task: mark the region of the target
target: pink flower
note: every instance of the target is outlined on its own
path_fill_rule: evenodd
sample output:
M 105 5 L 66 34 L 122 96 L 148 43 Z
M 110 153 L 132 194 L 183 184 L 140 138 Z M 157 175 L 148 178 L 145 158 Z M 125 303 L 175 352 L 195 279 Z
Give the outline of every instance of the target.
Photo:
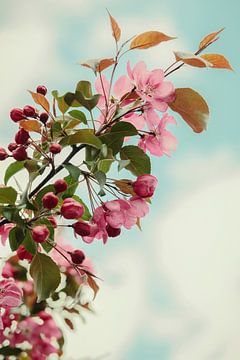
M 6 224 L 5 224 L 1 226 L 0 227 L 0 232 L 1 242 L 4 247 L 5 245 L 9 235 L 10 230 L 14 227 L 14 224 L 10 223 Z
M 152 197 L 153 195 L 158 182 L 157 178 L 154 176 L 148 174 L 144 174 L 137 177 L 136 181 L 132 184 L 134 192 L 140 197 L 145 198 Z
M 167 114 L 164 114 L 157 127 L 152 130 L 152 134 L 143 135 L 137 145 L 145 151 L 145 153 L 147 149 L 152 155 L 159 156 L 167 155 L 170 156 L 171 152 L 176 150 L 177 140 L 173 134 L 165 129 L 168 123 L 176 124 L 175 119 Z
M 14 307 L 16 307 L 20 305 L 22 301 L 22 295 L 23 295 L 22 291 L 13 281 L 9 280 L 3 280 L 1 281 L 0 282 L 0 307 L 7 309 Z M 3 329 L 3 324 L 0 316 L 0 329 Z
M 174 87 L 172 83 L 168 81 L 164 81 L 164 70 L 158 69 L 152 71 L 148 71 L 145 63 L 142 61 L 137 63 L 132 70 L 128 61 L 127 67 L 128 75 L 136 89 L 137 94 L 146 102 L 152 105 L 152 107 L 160 111 L 165 112 L 168 107 L 168 103 L 174 99 Z

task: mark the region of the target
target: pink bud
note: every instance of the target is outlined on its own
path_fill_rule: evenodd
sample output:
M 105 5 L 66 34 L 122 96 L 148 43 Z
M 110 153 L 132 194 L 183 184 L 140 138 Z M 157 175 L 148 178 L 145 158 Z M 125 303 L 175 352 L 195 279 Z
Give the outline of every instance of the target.
M 57 143 L 54 143 L 50 145 L 49 150 L 52 154 L 57 154 L 61 152 L 62 148 L 62 147 L 61 145 Z
M 15 136 L 15 140 L 17 144 L 21 144 L 23 145 L 27 143 L 29 138 L 29 133 L 25 130 L 22 128 L 20 129 L 19 129 Z
M 50 233 L 46 225 L 38 225 L 33 228 L 32 233 L 33 240 L 38 243 L 42 243 L 47 240 L 48 236 L 49 238 Z
M 39 117 L 40 121 L 44 124 L 46 124 L 48 120 L 49 116 L 48 113 L 44 112 L 40 114 Z
M 134 192 L 140 197 L 145 198 L 147 198 L 153 196 L 155 189 L 157 185 L 158 181 L 156 177 L 148 174 L 144 174 L 137 177 L 136 181 L 132 184 Z
M 76 234 L 80 235 L 81 236 L 89 236 L 91 232 L 91 228 L 90 224 L 84 221 L 81 220 L 79 221 L 74 224 L 73 223 L 73 228 Z
M 39 85 L 36 90 L 37 92 L 38 93 L 39 93 L 45 96 L 47 93 L 47 88 L 43 85 Z
M 79 250 L 76 250 L 72 252 L 69 252 L 70 255 L 73 263 L 78 265 L 82 264 L 82 263 L 85 259 L 85 253 L 84 255 L 83 251 Z
M 8 156 L 8 155 L 5 149 L 1 147 L 0 148 L 0 161 L 1 161 L 5 160 Z
M 83 205 L 79 203 L 73 199 L 69 198 L 68 198 L 64 200 L 60 211 L 62 216 L 67 219 L 76 219 L 80 218 L 83 214 L 84 213 L 84 209 Z
M 59 200 L 57 196 L 52 192 L 49 192 L 45 194 L 42 199 L 42 203 L 45 209 L 46 208 L 50 210 L 56 207 L 58 203 Z
M 18 146 L 16 143 L 11 143 L 8 145 L 8 149 L 11 153 L 12 152 L 19 147 Z
M 54 182 L 54 187 L 57 193 L 59 193 L 63 192 L 67 190 L 68 186 L 67 182 L 63 179 L 59 179 Z
M 33 257 L 33 256 L 30 252 L 29 253 L 23 245 L 20 245 L 18 249 L 17 250 L 17 255 L 20 260 L 26 260 L 30 262 L 32 261 Z
M 34 117 L 36 114 L 36 110 L 33 106 L 29 105 L 27 105 L 23 108 L 23 112 L 26 117 Z
M 12 153 L 14 159 L 18 161 L 22 161 L 27 159 L 28 155 L 27 156 L 27 152 L 24 146 L 22 146 L 18 147 L 16 150 L 15 149 Z
M 17 122 L 25 118 L 24 113 L 23 115 L 23 110 L 19 108 L 15 108 L 11 110 L 10 115 L 11 119 L 15 122 Z

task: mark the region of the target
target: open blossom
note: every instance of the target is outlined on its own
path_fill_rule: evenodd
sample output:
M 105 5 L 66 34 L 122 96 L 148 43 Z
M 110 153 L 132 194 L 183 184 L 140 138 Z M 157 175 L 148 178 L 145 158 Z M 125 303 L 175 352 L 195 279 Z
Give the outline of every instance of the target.
M 167 155 L 170 156 L 171 152 L 176 150 L 177 141 L 176 137 L 169 131 L 165 129 L 168 123 L 176 124 L 174 117 L 167 115 L 169 114 L 164 114 L 162 118 L 157 126 L 151 130 L 152 134 L 147 134 L 142 136 L 138 144 L 138 146 L 144 150 L 144 151 L 148 150 L 152 155 L 159 156 Z
M 146 102 L 152 105 L 152 107 L 162 112 L 166 111 L 168 107 L 168 103 L 174 100 L 174 87 L 172 83 L 164 80 L 164 72 L 162 69 L 158 69 L 150 71 L 147 70 L 146 64 L 142 61 L 139 61 L 132 70 L 128 61 L 127 68 L 128 74 L 130 79 L 135 87 L 136 87 L 136 91 L 140 98 Z
M 106 243 L 109 235 L 108 232 L 108 228 L 113 229 L 119 229 L 122 227 L 129 229 L 137 223 L 138 218 L 144 217 L 148 213 L 149 209 L 148 204 L 141 198 L 136 196 L 128 200 L 121 200 L 123 199 L 109 201 L 104 203 L 103 206 L 98 207 L 95 211 L 92 220 L 92 228 L 91 232 L 89 236 L 83 236 L 83 240 L 88 243 L 90 243 L 95 239 L 102 239 L 104 243 Z
M 14 224 L 10 223 L 6 224 L 5 224 L 1 226 L 0 227 L 0 233 L 1 241 L 2 245 L 5 245 L 9 235 L 10 230 L 14 227 Z
M 1 281 L 0 282 L 0 310 L 1 308 L 8 309 L 14 307 L 16 307 L 20 305 L 22 301 L 22 296 L 23 294 L 21 289 L 16 285 L 14 281 L 8 280 L 3 280 Z M 1 318 L 1 313 L 0 316 L 0 329 L 4 328 L 3 327 L 3 324 Z

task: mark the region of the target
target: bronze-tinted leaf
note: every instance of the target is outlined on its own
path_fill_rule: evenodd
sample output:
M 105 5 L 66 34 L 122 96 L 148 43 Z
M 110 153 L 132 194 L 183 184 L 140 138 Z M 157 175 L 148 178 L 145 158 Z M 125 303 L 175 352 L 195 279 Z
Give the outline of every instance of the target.
M 45 96 L 39 93 L 34 93 L 36 92 L 29 91 L 35 103 L 39 105 L 47 112 L 49 112 L 50 108 L 50 106 L 48 101 L 45 97 Z
M 132 185 L 132 181 L 127 179 L 122 179 L 118 180 L 115 180 L 114 183 L 122 193 L 127 194 L 136 195 L 133 189 Z
M 72 330 L 74 330 L 74 326 L 72 322 L 69 318 L 64 318 L 64 320 L 67 326 Z
M 115 40 L 118 41 L 119 41 L 119 40 L 121 36 L 121 30 L 116 20 L 112 17 L 110 13 L 108 12 L 110 20 L 112 30 L 112 34 Z
M 209 116 L 209 110 L 208 106 L 206 102 L 200 94 L 190 88 L 178 88 L 175 93 L 176 95 L 175 100 L 171 103 L 169 105 L 172 110 L 180 114 L 182 117 L 193 130 L 194 132 L 199 133 L 206 129 Z
M 36 120 L 21 120 L 19 123 L 20 127 L 21 127 L 25 130 L 29 132 L 35 132 L 40 133 L 41 131 L 41 126 L 40 122 L 39 122 Z
M 229 62 L 223 55 L 219 54 L 204 54 L 200 57 L 207 61 L 211 63 L 213 68 L 224 69 L 233 70 L 233 69 Z
M 88 284 L 92 289 L 94 293 L 94 300 L 99 290 L 99 287 L 93 277 L 93 275 L 92 277 L 89 273 L 87 276 L 87 280 Z
M 212 66 L 211 63 L 204 59 L 202 59 L 202 58 L 190 53 L 180 52 L 174 52 L 175 57 L 177 61 L 181 61 L 184 62 L 184 63 L 194 67 L 210 67 Z
M 212 43 L 217 40 L 218 40 L 218 39 L 217 35 L 221 33 L 224 29 L 225 28 L 220 29 L 219 31 L 213 32 L 205 36 L 202 40 L 199 45 L 199 49 L 201 49 L 205 48 Z
M 115 63 L 115 60 L 112 58 L 106 58 L 102 59 L 96 59 L 88 60 L 83 63 L 80 64 L 85 67 L 90 68 L 95 72 L 93 73 L 100 72 L 101 72 L 109 67 Z
M 139 35 L 134 38 L 130 45 L 130 49 L 146 49 L 155 46 L 164 41 L 167 41 L 175 39 L 175 37 L 171 37 L 161 32 L 155 31 L 147 31 L 149 32 L 145 32 Z

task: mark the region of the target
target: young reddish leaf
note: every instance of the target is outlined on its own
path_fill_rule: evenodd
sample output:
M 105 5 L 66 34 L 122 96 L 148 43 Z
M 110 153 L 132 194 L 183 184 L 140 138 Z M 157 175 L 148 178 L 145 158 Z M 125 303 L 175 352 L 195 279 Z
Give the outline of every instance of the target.
M 45 97 L 45 96 L 39 93 L 34 93 L 36 92 L 29 91 L 35 103 L 36 103 L 41 106 L 42 106 L 43 109 L 47 112 L 49 112 L 50 108 L 49 102 L 48 101 Z
M 40 133 L 41 131 L 41 124 L 36 120 L 22 120 L 19 122 L 20 126 L 21 127 L 25 130 L 29 132 L 35 132 Z
M 223 28 L 218 31 L 211 33 L 205 36 L 202 40 L 199 45 L 199 49 L 201 49 L 205 48 L 215 41 L 219 39 L 218 38 L 217 35 L 223 31 L 225 29 Z
M 132 185 L 132 181 L 127 179 L 123 179 L 119 180 L 115 180 L 114 183 L 122 193 L 127 194 L 136 195 L 133 189 Z
M 211 63 L 202 58 L 190 53 L 178 52 L 174 52 L 175 57 L 177 61 L 181 61 L 184 62 L 184 63 L 194 67 L 211 67 L 212 65 Z
M 94 277 L 88 274 L 87 277 L 88 284 L 92 289 L 94 293 L 94 300 L 96 296 L 98 291 L 99 291 L 99 287 L 96 282 L 93 278 Z
M 102 59 L 96 59 L 88 60 L 83 63 L 80 64 L 85 67 L 90 68 L 95 72 L 93 73 L 100 72 L 101 72 L 109 67 L 115 63 L 115 60 L 112 58 L 106 58 Z
M 121 30 L 116 20 L 112 17 L 110 13 L 108 12 L 110 20 L 112 30 L 112 34 L 114 38 L 117 41 L 115 42 L 119 41 L 119 40 L 121 36 Z
M 210 62 L 213 68 L 226 69 L 234 71 L 233 70 L 233 69 L 229 62 L 223 55 L 219 54 L 204 54 L 200 57 L 209 62 Z
M 175 39 L 175 37 L 171 37 L 163 33 L 156 31 L 149 31 L 141 34 L 134 38 L 130 45 L 130 49 L 137 49 L 135 48 L 142 49 L 146 49 L 155 46 L 164 41 L 167 41 Z
M 177 88 L 175 94 L 176 96 L 174 101 L 171 103 L 169 105 L 172 110 L 180 114 L 182 117 L 193 130 L 194 132 L 199 133 L 206 129 L 209 116 L 209 109 L 207 104 L 203 97 L 191 88 Z

